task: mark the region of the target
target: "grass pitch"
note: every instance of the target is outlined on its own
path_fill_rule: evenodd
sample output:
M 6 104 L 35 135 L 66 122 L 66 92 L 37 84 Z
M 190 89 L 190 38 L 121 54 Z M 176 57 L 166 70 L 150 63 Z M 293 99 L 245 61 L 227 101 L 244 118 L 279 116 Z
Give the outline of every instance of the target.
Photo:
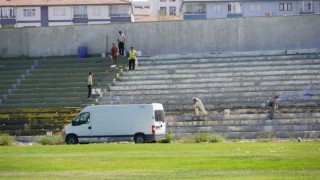
M 320 179 L 320 142 L 279 142 L 275 143 L 269 142 L 222 142 L 224 143 L 204 144 L 99 144 L 77 145 L 33 146 L 6 146 L 0 147 L 0 179 L 110 179 L 204 179 Z

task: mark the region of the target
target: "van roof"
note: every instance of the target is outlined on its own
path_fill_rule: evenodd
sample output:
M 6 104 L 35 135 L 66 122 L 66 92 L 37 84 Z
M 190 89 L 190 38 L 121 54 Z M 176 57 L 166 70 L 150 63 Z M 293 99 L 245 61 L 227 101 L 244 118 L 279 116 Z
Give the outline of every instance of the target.
M 106 107 L 117 106 L 115 107 L 124 106 L 142 106 L 140 105 L 147 106 L 153 106 L 157 108 L 161 107 L 162 109 L 163 107 L 164 106 L 160 103 L 153 103 L 149 104 L 127 104 L 111 105 L 94 105 L 85 107 L 84 109 L 87 109 L 85 110 L 90 109 L 96 107 Z

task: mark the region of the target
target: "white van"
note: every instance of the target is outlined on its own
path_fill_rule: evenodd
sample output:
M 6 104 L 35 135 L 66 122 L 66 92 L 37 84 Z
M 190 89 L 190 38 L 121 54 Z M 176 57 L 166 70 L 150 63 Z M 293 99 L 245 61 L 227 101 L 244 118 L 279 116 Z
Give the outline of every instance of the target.
M 164 110 L 162 104 L 155 103 L 151 104 L 121 105 L 105 105 L 89 106 L 83 109 L 70 124 L 64 127 L 62 134 L 64 139 L 67 144 L 98 142 L 134 141 L 137 143 L 153 142 L 165 138 L 166 130 L 166 124 L 164 120 Z

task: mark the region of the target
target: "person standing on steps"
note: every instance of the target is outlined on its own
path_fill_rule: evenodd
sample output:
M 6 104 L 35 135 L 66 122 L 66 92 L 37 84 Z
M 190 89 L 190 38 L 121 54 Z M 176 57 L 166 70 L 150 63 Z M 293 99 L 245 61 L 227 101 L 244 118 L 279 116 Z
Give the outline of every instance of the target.
M 115 44 L 116 43 L 112 43 L 111 54 L 112 65 L 111 66 L 112 68 L 117 66 L 118 64 L 118 49 Z
M 93 74 L 92 72 L 89 72 L 88 79 L 88 98 L 92 97 L 91 96 L 93 81 L 93 76 L 92 78 Z
M 138 58 L 136 50 L 135 51 L 133 47 L 131 47 L 128 53 L 129 66 L 129 70 L 135 70 L 135 62 L 137 59 Z
M 207 115 L 207 113 L 204 107 L 202 102 L 199 98 L 193 97 L 193 106 L 195 110 L 196 115 L 200 116 L 198 115 L 200 115 L 199 112 L 199 108 L 203 114 Z
M 125 40 L 126 40 L 125 35 L 121 32 L 123 31 L 119 31 L 118 40 L 117 38 L 118 43 L 119 53 L 120 55 L 124 56 L 124 52 Z

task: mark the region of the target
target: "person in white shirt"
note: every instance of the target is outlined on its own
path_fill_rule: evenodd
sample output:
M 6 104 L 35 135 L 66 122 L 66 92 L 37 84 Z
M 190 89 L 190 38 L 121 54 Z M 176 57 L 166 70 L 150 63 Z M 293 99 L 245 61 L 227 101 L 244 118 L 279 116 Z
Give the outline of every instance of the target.
M 193 97 L 193 106 L 197 115 L 199 115 L 199 108 L 203 114 L 207 115 L 207 113 L 204 107 L 202 102 L 199 98 Z
M 91 96 L 93 81 L 93 76 L 92 78 L 93 74 L 92 72 L 89 72 L 88 79 L 88 98 L 92 97 Z
M 125 35 L 121 32 L 123 31 L 119 31 L 118 40 L 117 38 L 118 42 L 119 54 L 122 55 L 124 55 L 124 51 L 125 39 L 126 41 Z

